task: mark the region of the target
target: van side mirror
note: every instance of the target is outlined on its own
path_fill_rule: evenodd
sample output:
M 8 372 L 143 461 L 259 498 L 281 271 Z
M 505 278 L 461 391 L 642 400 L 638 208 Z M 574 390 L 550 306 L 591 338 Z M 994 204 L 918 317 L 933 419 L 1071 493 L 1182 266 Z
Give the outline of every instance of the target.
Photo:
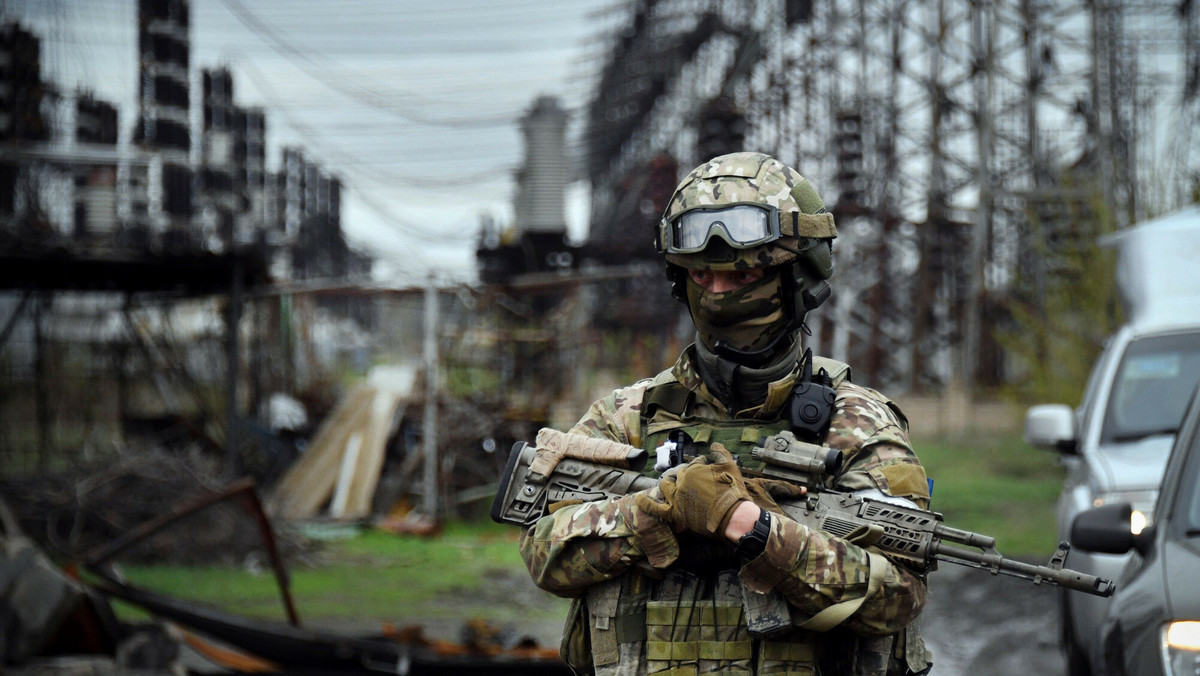
M 1136 536 L 1131 529 L 1132 505 L 1128 502 L 1120 502 L 1100 506 L 1080 512 L 1072 523 L 1070 534 L 1071 545 L 1086 551 L 1109 554 L 1123 554 L 1135 549 L 1142 550 L 1142 540 L 1146 540 L 1153 534 L 1145 532 Z
M 1054 450 L 1067 455 L 1078 455 L 1078 442 L 1075 427 L 1075 413 L 1069 406 L 1062 404 L 1041 404 L 1029 408 L 1025 418 L 1024 441 L 1033 446 Z

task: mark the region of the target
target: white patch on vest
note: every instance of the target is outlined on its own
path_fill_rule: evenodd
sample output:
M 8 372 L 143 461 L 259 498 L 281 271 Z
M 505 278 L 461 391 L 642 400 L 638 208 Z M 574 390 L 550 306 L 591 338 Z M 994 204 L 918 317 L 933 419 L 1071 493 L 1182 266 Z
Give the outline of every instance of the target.
M 670 459 L 670 454 L 676 450 L 677 444 L 673 441 L 668 440 L 659 445 L 656 450 L 656 459 L 655 470 L 661 473 L 669 469 L 673 466 Z

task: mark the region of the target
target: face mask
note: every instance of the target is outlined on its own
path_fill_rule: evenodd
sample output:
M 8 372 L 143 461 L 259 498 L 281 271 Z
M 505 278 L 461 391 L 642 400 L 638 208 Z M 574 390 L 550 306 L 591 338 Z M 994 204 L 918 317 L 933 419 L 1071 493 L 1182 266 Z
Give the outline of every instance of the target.
M 719 341 L 736 351 L 755 352 L 771 344 L 791 324 L 783 309 L 782 298 L 783 290 L 779 271 L 775 269 L 770 271 L 761 279 L 731 291 L 716 293 L 707 291 L 693 281 L 689 275 L 686 279 L 688 307 L 701 339 L 710 350 L 714 350 Z

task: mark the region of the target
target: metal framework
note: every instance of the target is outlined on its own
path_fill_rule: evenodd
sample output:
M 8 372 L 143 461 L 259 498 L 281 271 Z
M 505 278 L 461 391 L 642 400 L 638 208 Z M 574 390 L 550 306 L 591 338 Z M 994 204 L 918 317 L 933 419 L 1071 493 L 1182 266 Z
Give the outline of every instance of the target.
M 1200 39 L 1200 13 L 1194 3 L 1168 0 L 854 0 L 724 3 L 714 0 L 638 0 L 622 4 L 629 20 L 613 38 L 589 115 L 587 142 L 594 200 L 592 244 L 626 240 L 648 224 L 629 196 L 653 157 L 668 155 L 684 170 L 702 160 L 705 113 L 718 101 L 733 102 L 743 126 L 725 132 L 740 147 L 772 153 L 813 180 L 839 221 L 835 299 L 809 318 L 814 340 L 826 354 L 853 362 L 859 380 L 904 391 L 958 384 L 968 390 L 1002 380 L 1005 357 L 993 338 L 1004 299 L 1014 294 L 1037 298 L 1036 281 L 1054 272 L 1055 252 L 1097 232 L 1082 232 L 1066 213 L 1085 204 L 1115 228 L 1194 202 L 1200 181 Z

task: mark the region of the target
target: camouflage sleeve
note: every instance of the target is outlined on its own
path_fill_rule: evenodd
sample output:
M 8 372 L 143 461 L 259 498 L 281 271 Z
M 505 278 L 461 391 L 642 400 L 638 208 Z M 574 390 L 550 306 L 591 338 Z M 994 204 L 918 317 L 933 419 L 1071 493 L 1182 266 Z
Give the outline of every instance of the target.
M 633 565 L 642 564 L 662 569 L 675 561 L 680 553 L 678 543 L 669 526 L 660 519 L 637 508 L 632 495 L 564 507 L 546 516 L 522 533 L 519 543 L 520 552 L 537 587 L 561 596 L 576 596 L 590 585 L 618 576 Z M 661 501 L 661 495 L 656 487 L 647 492 L 654 498 Z
M 608 439 L 638 447 L 642 445 L 640 417 L 642 397 L 651 381 L 646 380 L 628 387 L 616 390 L 607 396 L 594 402 L 584 416 L 572 428 L 569 433 Z
M 835 485 L 839 490 L 854 491 L 877 489 L 888 495 L 909 499 L 924 510 L 929 506 L 929 489 L 925 471 L 909 443 L 906 418 L 892 402 L 873 390 L 849 383 L 843 383 L 838 391 L 835 414 L 825 443 L 843 452 L 843 473 L 836 478 Z
M 678 557 L 678 544 L 670 528 L 659 519 L 636 508 L 630 496 L 565 507 L 545 516 L 523 533 L 519 545 L 521 554 L 534 581 L 541 588 L 561 596 L 575 596 L 592 584 L 615 577 L 633 565 L 647 565 L 658 568 L 667 566 Z M 569 432 L 638 446 L 642 443 L 639 418 L 642 396 L 649 381 L 643 381 L 617 391 L 593 403 L 586 414 Z M 662 499 L 655 487 L 649 493 L 656 499 Z
M 837 537 L 812 530 L 788 517 L 772 518 L 771 532 L 764 553 L 745 564 L 740 575 L 749 589 L 764 593 L 773 589 L 781 592 L 791 605 L 802 614 L 809 617 L 834 604 L 859 598 L 867 593 L 870 569 L 866 551 Z M 914 620 L 925 604 L 926 583 L 904 568 L 889 562 L 880 590 L 868 599 L 841 626 L 864 635 L 886 635 L 898 632 Z
M 925 473 L 907 438 L 907 421 L 895 405 L 875 391 L 846 382 L 839 387 L 835 413 L 826 444 L 843 452 L 845 471 L 834 481 L 839 490 L 854 491 L 875 489 L 889 495 L 907 498 L 926 509 L 929 497 Z M 835 536 L 812 530 L 790 518 L 777 518 L 772 520 L 772 532 L 763 554 L 746 564 L 741 573 L 748 586 L 756 591 L 779 590 L 794 608 L 809 616 L 838 602 L 862 597 L 867 592 L 870 568 L 866 550 Z M 842 626 L 864 635 L 887 635 L 905 628 L 920 612 L 926 599 L 926 582 L 904 567 L 889 561 L 880 591 L 868 599 Z

